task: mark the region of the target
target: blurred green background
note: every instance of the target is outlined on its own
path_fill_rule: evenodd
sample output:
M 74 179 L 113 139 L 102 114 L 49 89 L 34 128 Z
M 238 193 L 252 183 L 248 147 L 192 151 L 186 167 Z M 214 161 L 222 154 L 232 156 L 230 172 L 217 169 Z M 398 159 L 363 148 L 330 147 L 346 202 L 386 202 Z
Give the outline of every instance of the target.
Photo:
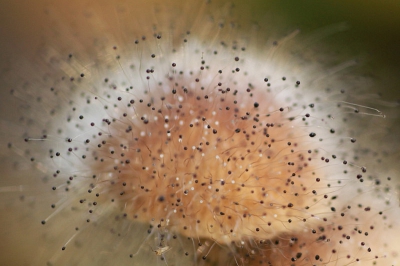
M 261 12 L 264 10 L 271 9 L 282 16 L 291 24 L 297 26 L 304 32 L 315 30 L 321 27 L 327 26 L 342 22 L 346 22 L 349 28 L 342 33 L 333 35 L 329 37 L 329 42 L 343 48 L 356 57 L 361 57 L 366 59 L 365 67 L 381 79 L 379 83 L 380 91 L 385 98 L 400 97 L 400 90 L 399 86 L 400 78 L 400 1 L 396 0 L 369 1 L 355 0 L 347 1 L 327 0 L 323 1 L 309 0 L 294 1 L 286 0 L 281 1 L 257 1 L 257 5 L 254 6 L 254 12 Z

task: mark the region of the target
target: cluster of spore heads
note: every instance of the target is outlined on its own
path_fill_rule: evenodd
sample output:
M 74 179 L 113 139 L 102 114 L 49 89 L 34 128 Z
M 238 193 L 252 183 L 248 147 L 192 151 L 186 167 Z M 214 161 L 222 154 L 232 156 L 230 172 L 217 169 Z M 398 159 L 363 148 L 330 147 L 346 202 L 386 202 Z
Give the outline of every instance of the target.
M 56 127 L 44 128 L 42 136 L 25 135 L 26 145 L 44 143 L 49 147 L 47 154 L 32 155 L 31 162 L 40 165 L 40 159 L 45 157 L 56 167 L 50 179 L 49 190 L 62 199 L 61 203 L 51 202 L 53 213 L 42 221 L 44 227 L 56 220 L 59 211 L 70 210 L 75 217 L 71 225 L 77 233 L 60 248 L 65 252 L 81 231 L 102 222 L 105 215 L 116 217 L 114 222 L 106 221 L 111 233 L 118 231 L 114 226 L 121 220 L 131 224 L 139 223 L 149 227 L 142 238 L 143 244 L 120 256 L 134 257 L 145 249 L 167 263 L 174 260 L 173 256 L 187 256 L 192 263 L 206 264 L 215 262 L 242 265 L 344 265 L 355 263 L 377 263 L 388 254 L 374 244 L 374 237 L 386 228 L 384 209 L 371 208 L 363 186 L 367 173 L 366 168 L 347 161 L 345 155 L 356 141 L 340 128 L 340 121 L 331 118 L 342 113 L 340 107 L 321 99 L 320 95 L 332 93 L 297 69 L 291 70 L 290 64 L 281 69 L 275 69 L 275 57 L 266 57 L 264 63 L 238 41 L 222 41 L 214 46 L 206 45 L 187 31 L 174 47 L 162 33 L 140 37 L 129 45 L 130 53 L 116 46 L 106 48 L 114 58 L 96 64 L 96 71 L 77 70 L 79 61 L 72 53 L 58 63 L 65 73 L 76 72 L 56 78 L 46 96 L 68 106 L 56 106 L 48 112 L 58 122 Z M 280 42 L 273 42 L 268 49 L 276 50 Z

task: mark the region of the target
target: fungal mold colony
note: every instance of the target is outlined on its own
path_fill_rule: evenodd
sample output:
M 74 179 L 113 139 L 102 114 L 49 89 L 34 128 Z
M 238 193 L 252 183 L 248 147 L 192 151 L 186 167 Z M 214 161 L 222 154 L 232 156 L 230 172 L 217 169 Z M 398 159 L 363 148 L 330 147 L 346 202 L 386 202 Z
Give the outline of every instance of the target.
M 357 97 L 367 89 L 362 79 L 355 81 L 349 69 L 356 63 L 344 60 L 338 65 L 320 64 L 320 57 L 314 55 L 296 30 L 283 33 L 252 22 L 234 6 L 200 1 L 196 3 L 143 2 L 119 4 L 111 3 L 83 6 L 82 11 L 72 15 L 51 5 L 45 8 L 49 25 L 43 44 L 29 64 L 20 58 L 7 76 L 10 92 L 7 96 L 13 111 L 2 124 L 11 134 L 5 134 L 7 148 L 2 162 L 7 173 L 2 182 L 3 211 L 9 211 L 14 220 L 2 235 L 9 241 L 4 250 L 8 250 L 7 262 L 38 265 L 238 265 L 399 265 L 400 257 L 397 236 L 400 231 L 398 221 L 399 214 L 397 194 L 391 189 L 398 183 L 390 177 L 394 170 L 383 169 L 384 156 L 367 148 L 373 134 L 364 130 L 378 124 L 384 128 L 384 113 Z

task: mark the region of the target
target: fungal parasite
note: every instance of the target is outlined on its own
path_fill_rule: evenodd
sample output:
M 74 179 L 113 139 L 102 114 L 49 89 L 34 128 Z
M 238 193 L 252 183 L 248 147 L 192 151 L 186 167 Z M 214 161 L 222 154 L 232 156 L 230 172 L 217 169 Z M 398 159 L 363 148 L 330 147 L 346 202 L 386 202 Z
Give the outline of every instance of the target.
M 188 4 L 177 7 L 159 2 L 139 2 L 137 6 L 113 3 L 100 7 L 85 7 L 85 13 L 73 19 L 49 8 L 52 33 L 34 61 L 39 66 L 19 66 L 18 71 L 26 75 L 22 81 L 14 78 L 8 98 L 18 106 L 16 128 L 7 138 L 8 151 L 18 157 L 9 171 L 23 186 L 4 186 L 3 190 L 20 191 L 21 202 L 11 204 L 27 214 L 17 218 L 21 225 L 26 218 L 30 221 L 23 250 L 32 249 L 40 255 L 29 261 L 38 265 L 108 265 L 113 262 L 124 265 L 279 265 L 396 265 L 400 259 L 396 235 L 399 231 L 397 195 L 391 191 L 392 181 L 373 159 L 374 154 L 367 149 L 369 142 L 357 142 L 365 128 L 384 120 L 383 112 L 357 98 L 362 88 L 349 92 L 343 89 L 353 85 L 351 74 L 340 76 L 356 63 L 349 61 L 333 67 L 323 65 L 302 43 L 298 29 L 280 34 L 254 25 L 234 7 L 205 2 L 194 7 Z M 118 22 L 109 19 L 108 10 L 117 12 Z M 167 243 L 149 251 L 144 247 Z M 179 15 L 195 11 L 196 17 Z

